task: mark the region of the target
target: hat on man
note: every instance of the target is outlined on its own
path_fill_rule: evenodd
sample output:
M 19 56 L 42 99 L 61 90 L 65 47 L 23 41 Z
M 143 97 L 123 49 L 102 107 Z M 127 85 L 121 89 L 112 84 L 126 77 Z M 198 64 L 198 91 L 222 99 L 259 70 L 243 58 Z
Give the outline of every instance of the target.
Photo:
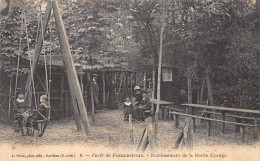
M 47 95 L 43 95 L 39 98 L 42 99 L 48 100 L 46 99 L 48 99 Z
M 135 86 L 134 89 L 135 90 L 140 90 L 141 88 L 139 86 Z

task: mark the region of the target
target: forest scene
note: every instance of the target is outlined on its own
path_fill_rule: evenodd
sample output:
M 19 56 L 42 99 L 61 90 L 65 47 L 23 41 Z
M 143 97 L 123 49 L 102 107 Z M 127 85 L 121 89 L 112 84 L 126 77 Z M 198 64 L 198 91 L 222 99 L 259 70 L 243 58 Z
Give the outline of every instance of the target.
M 260 84 L 260 0 L 52 0 L 1 0 L 0 33 L 0 151 L 3 144 L 30 146 L 59 145 L 83 145 L 87 147 L 102 147 L 126 151 L 155 152 L 165 151 L 169 153 L 184 149 L 193 150 L 201 147 L 228 146 L 254 147 L 259 148 Z

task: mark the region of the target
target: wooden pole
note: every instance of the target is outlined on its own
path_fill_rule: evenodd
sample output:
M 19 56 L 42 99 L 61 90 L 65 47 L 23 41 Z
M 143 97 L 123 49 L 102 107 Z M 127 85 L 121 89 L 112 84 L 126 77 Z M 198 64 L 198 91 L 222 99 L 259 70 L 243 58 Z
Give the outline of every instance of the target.
M 66 107 L 65 110 L 66 108 L 65 117 L 67 117 L 69 116 L 69 94 L 68 91 L 65 95 L 66 103 Z
M 71 111 L 70 109 L 73 109 L 72 112 L 73 112 L 76 126 L 78 132 L 81 132 L 84 127 L 82 124 L 80 117 L 80 113 L 77 105 L 75 94 L 74 92 L 71 92 L 71 85 L 69 85 L 70 94 L 68 92 L 68 97 L 70 96 L 70 108 L 67 109 L 67 116 L 71 115 L 70 114 L 70 110 Z M 69 74 L 67 75 L 67 79 L 70 79 L 71 78 Z M 69 84 L 73 82 L 68 80 Z M 66 100 L 69 101 L 69 99 Z M 68 106 L 69 108 L 69 105 Z
M 188 89 L 188 103 L 191 104 L 192 104 L 192 79 L 190 69 L 188 69 L 187 81 Z M 190 107 L 189 109 L 191 109 Z
M 83 96 L 84 91 L 83 80 L 83 76 L 82 73 L 79 77 L 80 79 L 80 83 L 82 94 Z
M 103 79 L 102 77 L 103 81 L 103 109 L 107 108 L 106 107 L 106 92 L 105 88 L 106 90 L 105 81 L 105 72 L 103 72 Z
M 36 93 L 37 103 L 38 107 L 40 104 L 40 93 L 38 93 L 40 92 Z
M 161 79 L 162 63 L 162 59 L 163 51 L 162 53 L 163 46 L 162 48 L 163 41 L 163 37 L 165 22 L 164 23 L 165 11 L 165 3 L 163 6 L 163 20 L 160 33 L 160 44 L 159 59 L 158 68 L 157 87 L 157 102 L 155 116 L 155 121 L 157 124 L 158 120 L 159 112 L 160 108 L 158 107 L 160 107 L 159 103 L 161 94 L 160 95 L 161 87 Z
M 203 97 L 204 93 L 205 81 L 205 77 L 202 82 L 202 84 L 200 94 L 200 104 L 203 104 Z
M 146 127 L 143 132 L 143 135 L 142 136 L 139 144 L 137 150 L 143 152 L 145 151 L 149 143 L 147 129 Z
M 65 77 L 63 73 L 62 75 L 61 80 L 61 93 L 60 106 L 59 105 L 60 109 L 60 112 L 62 112 L 61 115 L 61 117 L 64 117 L 64 110 L 65 112 L 64 108 L 64 104 L 63 106 L 64 101 L 63 96 L 64 98 L 64 81 Z
M 52 2 L 50 0 L 47 5 L 45 13 L 43 17 L 43 30 L 40 30 L 40 32 L 35 48 L 35 54 L 34 58 L 32 62 L 31 70 L 28 76 L 25 88 L 25 100 L 29 99 L 28 98 L 28 95 L 30 91 L 31 81 L 31 77 L 35 70 L 36 64 L 37 64 L 41 53 L 43 42 L 43 36 L 45 36 L 47 27 L 51 13 L 52 6 Z
M 88 77 L 90 80 L 90 89 L 91 99 L 92 113 L 92 124 L 95 124 L 95 111 L 94 100 L 93 85 L 93 78 L 92 73 L 88 73 Z
M 258 141 L 258 120 L 256 117 L 254 120 L 254 126 L 255 124 L 254 131 L 254 137 L 255 141 Z
M 130 85 L 131 91 L 130 89 L 131 99 L 132 101 L 133 93 L 133 85 L 132 84 L 133 76 L 131 71 L 130 78 Z
M 70 97 L 71 95 L 71 107 L 75 109 L 73 110 L 74 112 L 75 121 L 78 133 L 79 132 L 83 131 L 82 130 L 82 125 L 80 119 L 79 111 L 78 110 L 78 109 L 76 101 L 75 103 L 76 99 L 72 97 L 74 96 L 73 93 L 71 93 Z
M 225 123 L 223 121 L 222 126 L 222 133 L 225 133 Z M 223 111 L 222 114 L 222 120 L 225 121 L 225 111 Z
M 130 134 L 130 140 L 132 145 L 134 145 L 133 132 L 133 125 L 132 118 L 132 114 L 129 114 L 129 120 Z
M 135 76 L 135 85 L 137 85 L 138 79 L 138 75 L 136 71 Z
M 259 87 L 258 92 L 258 97 L 259 99 L 258 100 L 260 105 L 260 48 L 259 50 L 260 40 L 260 0 L 256 0 L 256 6 L 257 20 L 256 18 L 257 22 L 257 27 L 256 25 L 257 33 L 256 32 L 258 40 L 257 45 L 258 45 L 257 47 L 259 48 L 255 49 L 257 50 L 256 54 L 257 52 L 258 60 L 258 89 Z M 258 107 L 259 109 L 259 106 Z
M 175 114 L 173 114 L 174 120 L 174 127 L 177 128 L 179 127 L 179 116 Z
M 243 144 L 245 141 L 245 126 L 240 126 L 241 142 Z
M 208 91 L 209 103 L 210 105 L 214 105 L 213 94 L 213 93 L 210 80 L 209 73 L 209 68 L 207 68 L 206 73 L 206 80 Z
M 193 134 L 195 132 L 196 128 L 195 122 L 195 118 L 192 118 L 192 126 Z M 195 114 L 194 108 L 191 108 L 192 115 L 196 115 Z
M 151 152 L 157 152 L 157 148 L 158 150 L 157 146 L 156 137 L 155 128 L 155 124 L 153 122 L 151 117 L 149 117 L 145 120 L 147 124 L 147 126 L 146 126 L 148 137 L 149 143 Z
M 146 84 L 147 78 L 147 74 L 148 73 L 144 72 L 144 89 L 145 91 L 147 89 Z
M 211 121 L 208 120 L 207 123 L 207 136 L 211 136 Z
M 87 111 L 84 102 L 82 94 L 77 76 L 76 70 L 74 66 L 74 61 L 72 56 L 71 53 L 68 40 L 66 34 L 65 29 L 60 11 L 57 0 L 53 0 L 53 8 L 55 20 L 58 31 L 58 35 L 60 44 L 64 57 L 64 61 L 66 65 L 67 73 L 69 76 L 70 86 L 71 92 L 75 92 L 72 94 L 74 94 L 76 99 L 77 105 L 80 111 L 80 115 L 84 126 L 84 131 L 87 136 L 91 135 L 90 134 L 90 126 L 87 114 Z
M 12 77 L 14 76 L 11 76 L 10 79 L 9 92 L 9 100 L 8 113 L 8 121 L 12 120 L 11 119 L 11 108 L 12 94 L 12 84 L 13 78 Z
M 155 74 L 155 68 L 154 66 L 152 75 L 152 79 L 153 83 L 152 81 L 153 85 L 152 88 L 153 86 L 152 93 L 152 99 L 155 99 L 155 77 L 156 79 Z M 152 102 L 152 109 L 151 107 L 152 113 L 153 115 L 154 113 L 154 105 Z
M 34 146 L 37 147 L 38 147 L 39 136 L 39 132 L 40 131 L 36 130 L 34 132 Z

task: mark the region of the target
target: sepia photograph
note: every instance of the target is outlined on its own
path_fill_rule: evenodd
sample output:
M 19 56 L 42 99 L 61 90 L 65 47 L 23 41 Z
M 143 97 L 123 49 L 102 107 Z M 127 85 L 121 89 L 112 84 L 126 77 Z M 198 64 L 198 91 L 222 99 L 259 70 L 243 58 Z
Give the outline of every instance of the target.
M 0 0 L 0 161 L 260 161 L 260 0 Z

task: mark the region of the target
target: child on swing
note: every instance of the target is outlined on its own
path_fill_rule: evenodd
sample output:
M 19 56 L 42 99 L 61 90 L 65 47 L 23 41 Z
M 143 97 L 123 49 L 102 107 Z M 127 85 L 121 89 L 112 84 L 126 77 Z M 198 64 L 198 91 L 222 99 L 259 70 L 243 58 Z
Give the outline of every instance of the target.
M 14 118 L 14 130 L 15 132 L 19 132 L 21 130 L 22 135 L 23 133 L 23 128 L 22 130 L 23 124 L 23 119 L 22 115 L 26 110 L 26 105 L 24 97 L 24 93 L 20 92 L 20 94 L 19 92 L 16 101 L 15 99 L 14 106 L 15 115 Z
M 46 95 L 42 95 L 40 98 L 40 103 L 39 107 L 37 111 L 33 111 L 33 114 L 32 115 L 28 120 L 31 125 L 33 129 L 38 131 L 40 130 L 38 126 L 37 120 L 44 120 L 48 119 L 49 116 L 48 115 L 49 111 L 48 113 L 49 108 L 48 97 Z M 44 127 L 43 131 L 43 133 L 45 129 Z

